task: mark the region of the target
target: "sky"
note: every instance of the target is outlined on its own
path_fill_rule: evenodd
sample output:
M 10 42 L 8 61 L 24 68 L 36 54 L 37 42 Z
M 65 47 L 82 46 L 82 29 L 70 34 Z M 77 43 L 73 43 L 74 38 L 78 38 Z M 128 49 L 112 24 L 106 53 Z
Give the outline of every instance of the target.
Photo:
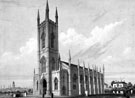
M 105 67 L 105 82 L 109 84 L 111 81 L 115 80 L 119 81 L 124 80 L 127 82 L 131 82 L 135 84 L 135 31 L 135 0 L 48 0 L 49 4 L 50 14 L 50 19 L 55 20 L 55 11 L 57 6 L 58 11 L 59 21 L 59 50 L 62 60 L 68 61 L 68 52 L 70 49 L 72 58 L 72 63 L 78 64 L 77 63 L 78 58 L 81 63 L 85 61 L 86 68 L 89 64 L 90 68 L 97 65 L 98 69 L 103 68 L 103 64 Z M 0 0 L 0 62 L 0 87 L 9 87 L 14 80 L 17 86 L 28 87 L 32 87 L 33 71 L 35 67 L 37 73 L 38 64 L 37 57 L 37 12 L 39 8 L 41 22 L 45 19 L 46 0 Z

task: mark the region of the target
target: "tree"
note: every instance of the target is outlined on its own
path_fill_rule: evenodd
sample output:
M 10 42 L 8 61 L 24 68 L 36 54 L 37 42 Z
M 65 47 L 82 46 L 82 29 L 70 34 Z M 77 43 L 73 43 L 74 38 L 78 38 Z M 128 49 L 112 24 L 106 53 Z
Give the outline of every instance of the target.
M 132 87 L 133 86 L 131 82 L 128 82 L 127 86 L 130 87 Z
M 116 81 L 112 81 L 111 84 L 112 87 L 113 85 L 115 82 Z

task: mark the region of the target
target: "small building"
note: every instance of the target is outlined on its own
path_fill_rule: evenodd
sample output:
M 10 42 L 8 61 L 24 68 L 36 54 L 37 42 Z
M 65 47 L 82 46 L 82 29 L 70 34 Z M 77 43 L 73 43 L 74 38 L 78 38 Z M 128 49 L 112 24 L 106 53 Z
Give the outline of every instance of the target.
M 113 83 L 112 87 L 114 88 L 118 88 L 127 87 L 127 83 L 124 81 L 117 81 Z
M 115 94 L 124 94 L 125 90 L 126 90 L 127 84 L 125 81 L 114 81 L 112 84 L 112 92 Z

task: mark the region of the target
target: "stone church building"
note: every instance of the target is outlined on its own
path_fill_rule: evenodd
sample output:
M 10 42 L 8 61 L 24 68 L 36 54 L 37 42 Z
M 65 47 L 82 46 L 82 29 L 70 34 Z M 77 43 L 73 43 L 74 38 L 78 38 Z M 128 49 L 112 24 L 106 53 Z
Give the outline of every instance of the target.
M 42 22 L 40 22 L 40 18 L 39 11 L 38 12 L 37 20 L 38 36 L 38 75 L 37 73 L 36 75 L 34 70 L 33 85 L 33 91 L 34 95 L 41 95 L 45 92 L 45 96 L 49 96 L 53 93 L 54 96 L 68 96 L 81 95 L 85 95 L 87 92 L 89 95 L 94 94 L 103 94 L 104 92 L 104 66 L 102 72 L 97 70 L 97 68 L 90 69 L 89 66 L 87 69 L 84 62 L 81 66 L 78 59 L 78 64 L 73 64 L 72 61 L 70 53 L 70 50 L 69 53 L 69 57 L 68 62 L 64 61 L 61 60 L 59 52 L 58 34 L 58 14 L 57 9 L 56 7 L 55 21 L 50 20 L 49 15 L 49 6 L 47 1 L 46 6 L 45 20 Z

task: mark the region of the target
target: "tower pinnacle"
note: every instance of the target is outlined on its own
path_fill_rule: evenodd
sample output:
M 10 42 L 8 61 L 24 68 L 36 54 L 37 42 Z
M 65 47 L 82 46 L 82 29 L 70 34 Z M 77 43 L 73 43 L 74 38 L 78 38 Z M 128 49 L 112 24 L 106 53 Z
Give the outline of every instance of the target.
M 57 25 L 58 23 L 58 15 L 57 8 L 56 6 L 55 18 Z
M 69 60 L 71 63 L 71 58 L 70 49 L 69 52 Z
M 58 59 L 61 60 L 60 54 L 59 52 Z
M 45 18 L 48 19 L 49 19 L 49 9 L 48 0 L 47 0 L 46 5 L 46 13 Z
M 104 67 L 104 63 L 103 65 L 103 74 L 105 69 Z
M 35 67 L 34 69 L 34 75 L 35 73 Z
M 83 64 L 84 66 L 83 66 L 85 70 L 85 63 L 83 60 Z
M 38 26 L 40 24 L 40 20 L 39 9 L 38 10 L 37 21 Z
M 47 0 L 46 5 L 46 10 L 50 11 L 49 10 L 48 0 Z

